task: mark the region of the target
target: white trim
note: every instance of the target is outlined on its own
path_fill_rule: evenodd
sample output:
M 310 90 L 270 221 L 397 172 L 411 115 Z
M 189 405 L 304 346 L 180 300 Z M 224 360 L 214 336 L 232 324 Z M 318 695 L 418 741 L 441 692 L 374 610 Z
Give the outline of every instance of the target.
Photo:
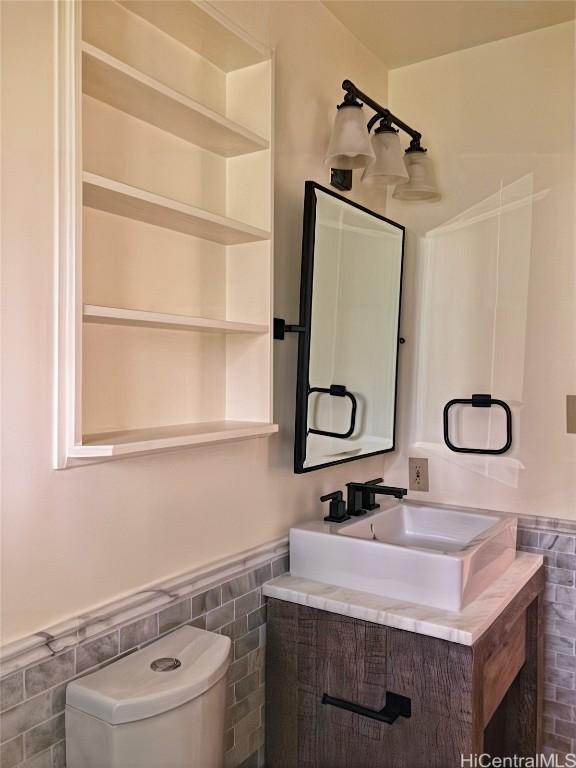
M 202 592 L 286 555 L 289 551 L 288 538 L 284 536 L 244 551 L 232 557 L 222 558 L 211 563 L 163 580 L 145 585 L 139 591 L 126 594 L 116 600 L 96 606 L 56 624 L 7 644 L 0 648 L 1 675 L 4 675 L 51 657 L 59 651 L 72 648 L 87 639 L 112 630 L 125 622 L 154 612 L 180 600 Z
M 270 218 L 269 225 L 271 232 L 271 237 L 269 247 L 269 321 L 270 329 L 273 329 L 274 321 L 275 249 L 275 181 L 276 157 L 276 112 L 275 108 L 276 92 L 276 49 L 268 51 L 270 66 L 270 177 L 269 181 L 270 197 Z M 270 331 L 269 342 L 269 367 L 270 375 L 268 393 L 268 418 L 270 422 L 274 423 L 274 334 Z
M 53 434 L 53 468 L 58 469 L 66 466 L 70 448 L 80 439 L 81 365 L 81 308 L 78 294 L 81 284 L 81 171 L 81 111 L 79 107 L 81 95 L 79 44 L 81 6 L 74 0 L 53 0 L 54 14 L 54 73 L 56 96 L 55 120 L 54 237 L 55 270 L 54 283 L 54 318 L 55 332 L 54 345 L 53 404 L 54 411 Z

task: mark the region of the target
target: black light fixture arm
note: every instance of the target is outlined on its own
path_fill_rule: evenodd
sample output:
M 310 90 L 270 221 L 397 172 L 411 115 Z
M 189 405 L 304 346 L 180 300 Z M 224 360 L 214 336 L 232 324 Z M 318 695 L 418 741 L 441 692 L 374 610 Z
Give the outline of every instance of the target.
M 399 128 L 408 134 L 412 140 L 410 146 L 412 150 L 420 149 L 421 133 L 417 131 L 397 117 L 387 109 L 372 99 L 366 94 L 357 88 L 350 80 L 347 79 L 342 82 L 342 87 L 349 97 L 359 100 L 374 110 L 376 114 L 369 120 L 367 128 L 369 132 L 377 121 L 383 119 Z

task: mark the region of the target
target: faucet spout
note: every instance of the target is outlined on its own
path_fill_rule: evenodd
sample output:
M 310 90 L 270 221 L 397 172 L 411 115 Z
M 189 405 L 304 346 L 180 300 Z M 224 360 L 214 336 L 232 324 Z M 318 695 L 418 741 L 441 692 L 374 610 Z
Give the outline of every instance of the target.
M 347 497 L 347 515 L 357 516 L 365 514 L 367 510 L 372 510 L 378 508 L 375 499 L 376 494 L 391 496 L 400 500 L 407 494 L 407 489 L 398 487 L 379 485 L 382 479 L 381 477 L 366 483 L 348 483 L 347 488 L 348 492 Z

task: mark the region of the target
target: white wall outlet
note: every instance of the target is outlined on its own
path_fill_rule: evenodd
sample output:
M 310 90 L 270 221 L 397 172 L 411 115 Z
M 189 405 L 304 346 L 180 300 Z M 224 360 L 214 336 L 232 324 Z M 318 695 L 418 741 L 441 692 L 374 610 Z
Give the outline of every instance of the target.
M 411 490 L 425 492 L 429 491 L 428 459 L 424 458 L 411 458 L 409 460 L 409 489 Z

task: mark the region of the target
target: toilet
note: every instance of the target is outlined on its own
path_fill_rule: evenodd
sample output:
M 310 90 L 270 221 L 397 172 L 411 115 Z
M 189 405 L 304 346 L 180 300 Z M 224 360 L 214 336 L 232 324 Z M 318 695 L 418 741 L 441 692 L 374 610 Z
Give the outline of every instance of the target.
M 226 673 L 230 662 L 231 640 L 227 637 L 186 626 L 136 652 L 69 684 L 66 693 L 66 736 L 67 768 L 220 768 L 223 764 Z

